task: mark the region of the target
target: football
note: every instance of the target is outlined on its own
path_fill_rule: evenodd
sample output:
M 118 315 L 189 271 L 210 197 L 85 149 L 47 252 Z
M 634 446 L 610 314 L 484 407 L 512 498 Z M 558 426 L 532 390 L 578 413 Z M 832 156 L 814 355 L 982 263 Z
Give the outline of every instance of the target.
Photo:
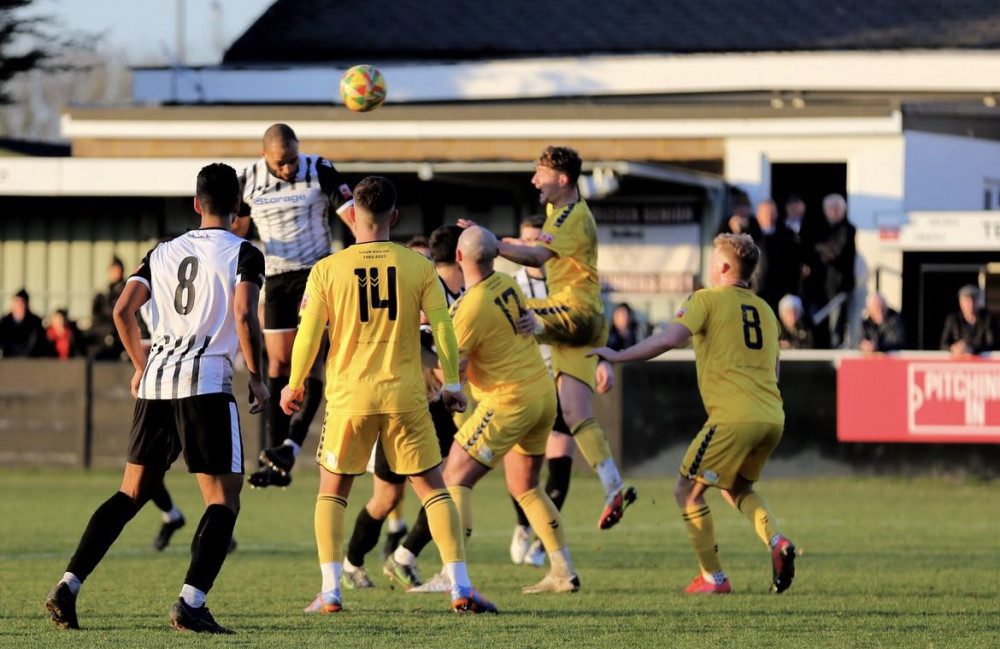
M 340 79 L 340 94 L 343 102 L 348 109 L 357 112 L 367 112 L 376 109 L 384 102 L 386 95 L 386 84 L 382 73 L 375 67 L 371 65 L 356 65 L 347 70 Z

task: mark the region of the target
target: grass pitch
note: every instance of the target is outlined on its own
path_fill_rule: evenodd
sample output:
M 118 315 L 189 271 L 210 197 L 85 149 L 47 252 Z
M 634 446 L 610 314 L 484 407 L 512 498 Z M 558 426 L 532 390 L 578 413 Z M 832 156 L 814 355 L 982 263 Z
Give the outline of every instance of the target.
M 446 595 L 413 595 L 391 590 L 381 574 L 377 550 L 368 557 L 367 567 L 379 588 L 368 591 L 345 591 L 344 613 L 311 617 L 301 613 L 320 587 L 311 523 L 317 482 L 313 468 L 300 467 L 290 490 L 245 491 L 236 534 L 240 545 L 226 563 L 208 602 L 219 622 L 239 632 L 237 636 L 209 637 L 171 630 L 166 615 L 180 588 L 188 562 L 188 543 L 203 509 L 194 480 L 179 470 L 168 475 L 168 485 L 189 521 L 162 555 L 148 548 L 160 523 L 159 512 L 150 504 L 136 517 L 82 590 L 78 605 L 82 631 L 57 630 L 44 611 L 45 594 L 61 575 L 94 508 L 119 487 L 118 471 L 4 470 L 0 480 L 0 647 L 180 647 L 187 646 L 282 647 L 691 647 L 1000 647 L 1000 580 L 997 569 L 1000 508 L 996 485 L 928 479 L 828 478 L 765 481 L 760 485 L 787 535 L 804 551 L 793 587 L 780 597 L 769 594 L 770 557 L 747 521 L 713 493 L 712 505 L 722 560 L 736 592 L 728 596 L 689 596 L 680 591 L 698 571 L 671 494 L 672 478 L 637 480 L 640 498 L 617 528 L 602 533 L 595 527 L 602 500 L 596 477 L 576 474 L 564 514 L 573 556 L 584 587 L 578 594 L 525 596 L 519 589 L 540 579 L 541 569 L 510 565 L 507 551 L 514 518 L 500 478 L 492 475 L 477 487 L 469 568 L 475 584 L 502 609 L 501 616 L 457 616 L 449 612 Z M 359 478 L 347 513 L 350 525 L 370 491 L 370 480 Z M 441 565 L 433 545 L 420 561 L 423 575 L 431 576 Z M 418 501 L 409 493 L 407 518 L 412 521 Z

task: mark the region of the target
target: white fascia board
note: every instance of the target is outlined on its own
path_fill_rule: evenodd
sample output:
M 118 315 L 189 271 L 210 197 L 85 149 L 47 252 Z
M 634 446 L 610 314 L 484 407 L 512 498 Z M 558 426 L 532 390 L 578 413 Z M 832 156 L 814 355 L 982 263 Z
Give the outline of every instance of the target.
M 294 128 L 301 139 L 368 140 L 405 139 L 412 140 L 435 139 L 490 139 L 613 138 L 620 139 L 740 137 L 759 136 L 870 135 L 899 134 L 902 129 L 902 118 L 898 111 L 883 117 L 724 119 L 509 120 L 403 120 L 297 121 Z M 176 139 L 207 139 L 256 140 L 269 125 L 267 121 L 159 120 L 99 120 L 75 119 L 67 114 L 62 118 L 61 135 L 66 139 L 86 138 L 171 140 Z
M 388 86 L 388 101 L 395 103 L 492 100 L 562 97 L 778 91 L 937 92 L 995 92 L 1000 55 L 999 51 L 928 50 L 918 51 L 797 52 L 670 55 L 629 55 L 503 60 L 460 63 L 390 64 L 380 65 Z M 137 69 L 133 71 L 133 100 L 138 103 L 339 104 L 339 79 L 344 69 L 332 65 L 235 67 L 213 67 L 189 69 Z

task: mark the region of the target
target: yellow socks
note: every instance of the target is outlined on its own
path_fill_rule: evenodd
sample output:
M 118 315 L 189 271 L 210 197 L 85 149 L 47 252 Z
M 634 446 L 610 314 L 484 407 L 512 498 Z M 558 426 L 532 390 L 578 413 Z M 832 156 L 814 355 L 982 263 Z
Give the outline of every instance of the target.
M 316 503 L 314 519 L 315 532 L 320 563 L 340 562 L 344 556 L 343 543 L 345 527 L 344 523 L 347 500 L 334 494 L 318 494 Z
M 429 491 L 421 502 L 426 514 L 432 537 L 437 545 L 443 563 L 460 562 L 465 562 L 465 553 L 461 523 L 458 510 L 447 490 L 443 489 L 437 489 Z
M 751 492 L 736 500 L 737 507 L 742 514 L 749 520 L 754 527 L 757 534 L 766 545 L 770 545 L 771 539 L 779 533 L 777 527 L 772 521 L 772 516 L 767 501 L 761 496 L 755 492 Z
M 592 418 L 588 418 L 573 427 L 571 434 L 585 459 L 591 467 L 595 468 L 605 460 L 613 457 L 605 435 L 599 424 Z
M 682 509 L 682 515 L 688 535 L 694 550 L 703 574 L 713 575 L 722 571 L 721 561 L 719 559 L 714 533 L 714 522 L 709 508 L 707 504 Z
M 520 495 L 516 499 L 528 520 L 532 529 L 541 541 L 546 551 L 551 553 L 562 548 L 566 545 L 565 534 L 559 512 L 550 498 L 539 486 Z

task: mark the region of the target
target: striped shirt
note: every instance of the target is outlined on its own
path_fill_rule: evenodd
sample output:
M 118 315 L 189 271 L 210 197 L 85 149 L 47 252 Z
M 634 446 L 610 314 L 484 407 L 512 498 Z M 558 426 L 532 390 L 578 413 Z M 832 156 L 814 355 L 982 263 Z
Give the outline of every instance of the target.
M 268 277 L 286 272 L 311 268 L 316 262 L 330 254 L 333 238 L 329 221 L 329 206 L 337 196 L 349 197 L 350 191 L 332 164 L 320 156 L 300 155 L 296 178 L 291 182 L 284 181 L 271 174 L 263 158 L 245 168 L 239 175 L 244 206 L 239 214 L 253 219 L 265 248 L 266 273 Z
M 239 343 L 232 306 L 237 283 L 249 281 L 261 286 L 264 280 L 264 258 L 260 251 L 247 241 L 222 228 L 207 228 L 192 231 L 157 246 L 149 252 L 128 281 L 141 281 L 150 291 L 151 348 L 139 388 L 139 397 L 145 399 L 175 399 L 214 393 L 232 393 L 233 360 Z
M 546 283 L 544 278 L 537 278 L 529 276 L 527 268 L 523 267 L 518 271 L 513 276 L 527 298 L 544 299 L 548 296 Z M 551 349 L 549 345 L 539 343 L 538 347 L 548 369 L 551 375 L 553 368 L 552 369 Z

